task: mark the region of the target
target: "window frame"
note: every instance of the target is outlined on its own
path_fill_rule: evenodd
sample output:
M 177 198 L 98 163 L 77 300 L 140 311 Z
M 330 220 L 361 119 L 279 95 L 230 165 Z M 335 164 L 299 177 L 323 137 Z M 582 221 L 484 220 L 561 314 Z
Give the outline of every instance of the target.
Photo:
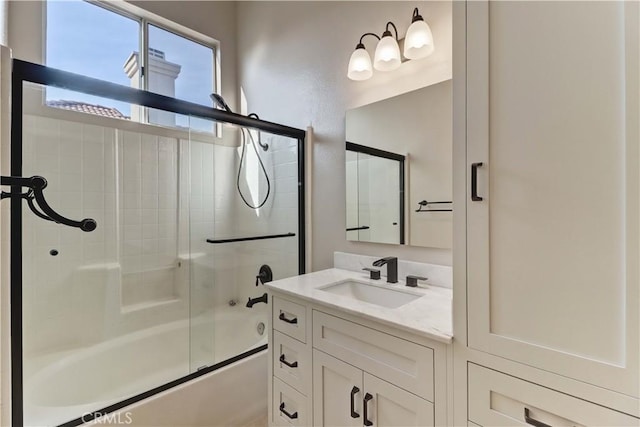
M 211 49 L 212 53 L 213 71 L 211 78 L 212 88 L 216 93 L 220 93 L 222 86 L 221 82 L 220 47 L 219 41 L 182 25 L 121 0 L 78 0 L 101 8 L 137 22 L 139 26 L 138 37 L 138 46 L 141 71 L 139 78 L 139 86 L 142 90 L 149 91 L 149 80 L 147 76 L 147 66 L 149 62 L 149 29 L 150 25 Z M 44 0 L 43 5 L 43 36 L 42 55 L 43 63 L 47 65 L 47 8 L 50 0 Z M 149 122 L 148 108 L 144 108 L 143 116 L 140 123 L 152 125 L 158 125 Z M 213 134 L 217 137 L 221 137 L 221 125 L 215 124 Z M 46 95 L 43 93 L 43 105 L 46 105 Z

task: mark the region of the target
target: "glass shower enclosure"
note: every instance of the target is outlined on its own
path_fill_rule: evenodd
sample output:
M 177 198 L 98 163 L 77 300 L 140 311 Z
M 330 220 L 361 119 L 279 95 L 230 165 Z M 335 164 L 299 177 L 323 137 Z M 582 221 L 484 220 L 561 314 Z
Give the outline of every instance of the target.
M 11 249 L 12 425 L 80 425 L 97 415 L 113 411 L 267 348 L 267 310 L 262 282 L 304 273 L 304 131 L 41 66 L 14 59 L 12 109 L 11 176 L 16 177 L 43 176 L 47 182 L 38 199 L 30 188 L 11 185 Z M 85 218 L 95 220 L 96 228 L 63 225 L 37 203 L 43 199 L 58 214 L 73 221 Z M 65 89 L 65 98 L 84 101 L 48 103 L 44 92 L 53 87 Z M 163 119 L 162 125 L 131 121 L 134 109 L 136 117 L 152 114 Z

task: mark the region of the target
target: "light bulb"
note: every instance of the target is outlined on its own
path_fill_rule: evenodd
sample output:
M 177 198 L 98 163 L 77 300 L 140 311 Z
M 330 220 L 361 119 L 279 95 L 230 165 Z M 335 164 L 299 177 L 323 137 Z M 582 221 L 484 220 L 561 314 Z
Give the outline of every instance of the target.
M 357 81 L 368 80 L 373 74 L 371 60 L 370 56 L 362 44 L 359 44 L 350 57 L 348 68 L 348 78 Z
M 375 51 L 374 62 L 374 69 L 381 71 L 391 71 L 397 69 L 401 63 L 400 50 L 396 40 L 390 33 L 386 32 L 378 43 Z

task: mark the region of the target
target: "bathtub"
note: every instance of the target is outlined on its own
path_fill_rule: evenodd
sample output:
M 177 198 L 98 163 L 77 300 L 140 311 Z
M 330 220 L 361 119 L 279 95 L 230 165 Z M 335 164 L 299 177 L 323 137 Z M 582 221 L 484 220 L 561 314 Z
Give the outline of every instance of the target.
M 38 367 L 25 375 L 25 426 L 53 426 L 72 420 L 185 376 L 196 370 L 230 358 L 267 343 L 266 312 L 252 311 L 242 306 L 230 307 L 226 306 L 189 320 L 180 320 L 135 332 L 85 348 L 42 356 L 37 360 L 25 362 Z M 262 352 L 151 397 L 132 406 L 139 417 L 133 419 L 134 425 L 231 425 L 235 423 L 245 424 L 259 418 L 266 407 L 266 353 Z M 176 424 L 173 419 L 167 424 L 163 424 L 168 416 L 157 413 L 158 419 L 149 420 L 146 409 L 166 400 L 180 402 L 171 406 L 161 403 L 159 408 L 170 408 L 173 415 L 181 414 L 181 424 Z M 243 409 L 236 412 L 231 402 L 240 402 Z M 190 408 L 198 399 L 202 402 L 203 408 Z M 225 404 L 218 407 L 211 400 L 221 399 Z M 194 359 L 194 354 L 200 354 L 200 359 Z M 103 419 L 100 425 L 110 425 Z M 193 339 L 199 335 L 207 339 Z

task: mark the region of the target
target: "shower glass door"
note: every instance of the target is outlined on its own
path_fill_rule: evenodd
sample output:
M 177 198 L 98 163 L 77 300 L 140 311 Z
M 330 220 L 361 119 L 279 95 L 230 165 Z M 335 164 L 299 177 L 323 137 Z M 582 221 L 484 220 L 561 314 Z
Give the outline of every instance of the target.
M 266 291 L 262 283 L 266 280 L 276 280 L 301 274 L 299 243 L 300 239 L 299 204 L 301 180 L 299 164 L 299 148 L 301 141 L 294 138 L 227 124 L 219 126 L 217 138 L 202 131 L 214 127 L 202 120 L 191 122 L 189 151 L 190 165 L 190 202 L 191 286 L 191 367 L 197 369 L 214 366 L 265 347 L 267 342 L 268 306 L 262 299 Z
M 188 176 L 188 163 L 181 164 L 181 147 L 188 146 L 189 131 L 131 122 L 131 111 L 139 106 L 33 84 L 25 84 L 22 134 L 23 176 L 43 176 L 49 182 L 43 193 L 51 207 L 61 214 L 72 219 L 93 218 L 98 227 L 89 233 L 37 217 L 25 204 L 23 211 L 23 317 L 24 421 L 29 426 L 57 425 L 89 416 L 94 412 L 189 374 L 189 272 L 188 204 L 180 205 L 180 192 L 188 194 L 188 187 L 180 179 L 181 167 Z M 42 103 L 46 92 L 61 99 L 59 103 Z M 190 117 L 174 115 L 188 124 Z

